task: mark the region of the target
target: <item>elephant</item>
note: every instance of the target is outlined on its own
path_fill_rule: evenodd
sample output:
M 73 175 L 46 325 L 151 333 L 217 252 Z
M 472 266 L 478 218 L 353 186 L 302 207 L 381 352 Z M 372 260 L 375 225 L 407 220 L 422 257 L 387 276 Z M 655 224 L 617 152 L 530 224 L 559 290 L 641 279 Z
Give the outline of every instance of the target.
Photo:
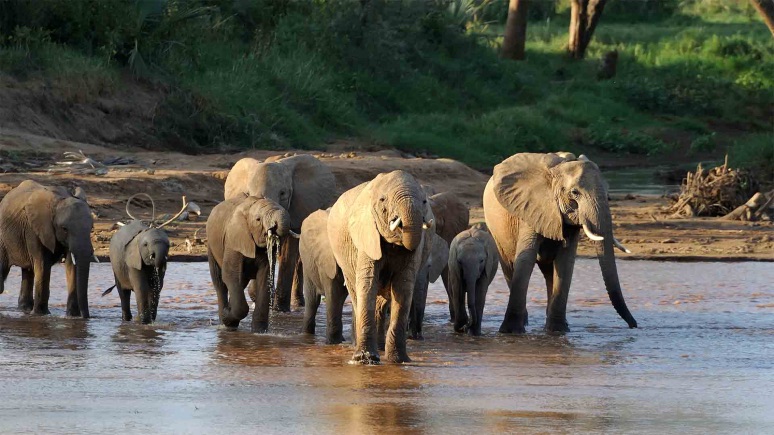
M 409 316 L 409 338 L 416 340 L 423 340 L 422 327 L 429 284 L 435 282 L 441 275 L 442 271 L 446 269 L 449 255 L 449 246 L 445 240 L 435 232 L 429 232 L 426 235 L 427 240 L 423 247 L 422 261 L 421 266 L 417 274 Z M 434 222 L 438 223 L 439 219 L 436 217 Z
M 435 217 L 435 232 L 446 242 L 448 248 L 455 236 L 468 228 L 470 217 L 470 213 L 468 207 L 455 195 L 449 192 L 443 192 L 430 196 L 428 199 Z M 447 264 L 441 272 L 441 276 L 449 301 L 450 320 L 454 322 L 454 312 L 452 308 L 450 287 L 448 278 L 449 270 Z
M 398 363 L 410 361 L 406 349 L 406 330 L 412 296 L 422 258 L 423 246 L 427 239 L 425 231 L 433 225 L 432 212 L 424 192 L 415 178 L 405 171 L 397 171 L 379 174 L 372 180 L 350 189 L 341 196 L 332 207 L 328 221 L 328 234 L 337 264 L 342 270 L 353 308 L 353 342 L 356 348 L 351 362 L 365 364 L 378 364 L 380 360 L 377 343 L 376 314 L 377 295 L 389 302 L 391 311 L 389 330 L 387 335 L 385 356 L 388 361 Z
M 327 315 L 327 327 L 326 332 L 328 344 L 338 344 L 344 341 L 343 334 L 342 311 L 348 293 L 345 287 L 343 274 L 335 259 L 327 231 L 329 211 L 325 210 L 319 210 L 307 216 L 301 227 L 301 237 L 299 243 L 299 249 L 303 272 L 305 302 L 306 300 L 303 332 L 314 335 L 316 324 L 315 319 L 322 296 L 325 296 Z
M 452 295 L 451 300 L 454 311 L 454 329 L 457 333 L 467 331 L 471 335 L 477 336 L 481 335 L 481 324 L 487 291 L 497 272 L 499 255 L 495 241 L 487 230 L 481 226 L 477 225 L 458 234 L 451 243 L 448 259 L 449 279 Z M 469 317 L 465 310 L 466 302 L 466 294 Z
M 508 306 L 500 329 L 500 333 L 523 333 L 528 322 L 526 294 L 531 273 L 536 262 L 546 281 L 548 299 L 545 328 L 551 332 L 568 332 L 569 328 L 566 318 L 566 307 L 579 238 L 581 231 L 596 244 L 597 255 L 608 295 L 617 312 L 632 329 L 638 325 L 625 303 L 616 267 L 614 247 L 629 252 L 613 236 L 612 219 L 608 203 L 607 194 L 599 167 L 584 156 L 576 158 L 571 154 L 557 154 L 521 153 L 513 155 L 494 167 L 493 173 L 484 190 L 483 203 L 486 222 L 498 248 L 502 269 L 510 291 Z
M 0 293 L 4 292 L 4 284 L 11 266 L 19 266 L 22 270 L 22 280 L 18 303 L 19 309 L 39 315 L 49 314 L 48 304 L 51 267 L 64 257 L 68 295 L 66 312 L 67 316 L 89 318 L 88 295 L 88 284 L 90 263 L 95 258 L 90 236 L 93 225 L 92 215 L 84 191 L 77 187 L 72 195 L 66 189 L 44 186 L 32 180 L 26 180 L 10 191 L 0 203 Z
M 228 174 L 225 184 L 225 199 L 229 199 L 242 195 L 246 195 L 270 199 L 281 205 L 290 215 L 290 229 L 296 233 L 300 231 L 301 224 L 308 215 L 319 209 L 326 209 L 332 205 L 337 195 L 335 178 L 330 169 L 318 159 L 310 155 L 304 154 L 274 160 L 270 159 L 262 163 L 252 158 L 244 158 L 238 161 Z M 304 306 L 302 272 L 298 259 L 298 240 L 293 237 L 283 238 L 279 261 L 275 309 L 282 311 L 290 311 L 292 297 L 294 307 Z M 251 298 L 255 300 L 257 296 L 250 291 Z
M 241 320 L 247 316 L 249 309 L 243 290 L 252 279 L 256 298 L 251 327 L 252 332 L 266 332 L 268 328 L 269 310 L 271 305 L 269 286 L 273 285 L 273 278 L 274 244 L 289 233 L 290 217 L 287 211 L 277 203 L 267 198 L 247 197 L 242 196 L 230 199 L 220 203 L 214 207 L 206 223 L 208 242 L 208 258 L 211 277 L 217 295 L 220 321 L 228 328 L 237 328 Z

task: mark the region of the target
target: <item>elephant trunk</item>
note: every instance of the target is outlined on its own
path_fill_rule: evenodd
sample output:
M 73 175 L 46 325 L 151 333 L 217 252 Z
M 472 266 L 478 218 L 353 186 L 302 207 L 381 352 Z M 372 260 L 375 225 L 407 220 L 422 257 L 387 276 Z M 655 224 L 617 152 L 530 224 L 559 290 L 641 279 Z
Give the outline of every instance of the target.
M 86 319 L 90 317 L 88 302 L 88 287 L 90 267 L 91 255 L 81 258 L 76 265 L 76 290 L 78 305 L 82 318 Z
M 465 284 L 465 293 L 467 293 L 467 302 L 469 315 L 468 332 L 471 335 L 480 335 L 479 320 L 477 316 L 476 303 L 476 283 L 478 275 L 472 266 L 468 265 L 463 268 L 463 276 Z
M 597 207 L 594 207 L 594 212 L 587 214 L 587 219 L 581 223 L 586 228 L 590 228 L 593 233 L 602 235 L 605 239 L 595 242 L 597 255 L 608 295 L 613 306 L 621 318 L 625 320 L 630 328 L 637 328 L 637 323 L 631 314 L 625 302 L 622 292 L 616 266 L 614 250 L 615 248 L 612 224 L 612 219 L 606 197 L 606 191 L 602 189 L 602 193 L 597 199 Z
M 271 229 L 274 233 L 281 237 L 283 237 L 288 234 L 291 229 L 291 220 L 289 215 L 287 211 L 283 210 L 275 210 L 271 215 L 268 222 L 267 229 Z
M 420 247 L 423 235 L 424 214 L 419 206 L 413 203 L 413 199 L 408 199 L 402 202 L 401 208 L 402 212 L 399 212 L 400 222 L 402 229 L 402 245 L 410 251 L 414 251 Z

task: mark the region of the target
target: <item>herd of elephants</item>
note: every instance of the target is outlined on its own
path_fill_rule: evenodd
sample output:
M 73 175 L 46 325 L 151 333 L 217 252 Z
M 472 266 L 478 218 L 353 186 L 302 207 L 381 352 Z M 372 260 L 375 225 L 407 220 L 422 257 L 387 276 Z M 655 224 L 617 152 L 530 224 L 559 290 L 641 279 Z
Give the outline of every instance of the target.
M 218 302 L 219 318 L 225 327 L 236 328 L 249 312 L 245 289 L 255 303 L 251 325 L 252 332 L 267 332 L 270 308 L 287 312 L 292 304 L 305 307 L 303 332 L 314 334 L 316 312 L 324 296 L 327 314 L 327 343 L 343 343 L 342 309 L 348 295 L 352 305 L 353 363 L 379 364 L 381 349 L 387 362 L 410 362 L 406 347 L 407 337 L 420 339 L 428 285 L 441 276 L 449 297 L 450 319 L 455 331 L 479 336 L 486 295 L 499 264 L 511 292 L 500 333 L 523 333 L 528 322 L 526 295 L 530 277 L 536 263 L 545 278 L 548 297 L 545 328 L 549 331 L 567 332 L 566 307 L 580 233 L 594 240 L 605 286 L 613 306 L 631 329 L 638 325 L 624 302 L 616 267 L 614 249 L 627 250 L 614 238 L 606 188 L 598 166 L 583 155 L 559 153 L 518 153 L 497 164 L 482 196 L 486 223 L 469 226 L 469 208 L 448 191 L 432 195 L 409 173 L 399 170 L 382 174 L 339 195 L 331 169 L 310 154 L 263 160 L 244 158 L 236 163 L 226 178 L 224 200 L 213 208 L 206 223 L 209 267 Z M 0 294 L 12 265 L 22 268 L 18 308 L 39 315 L 48 314 L 50 270 L 53 265 L 64 260 L 68 293 L 66 315 L 89 318 L 87 293 L 90 263 L 96 260 L 91 242 L 92 216 L 84 191 L 77 187 L 74 192 L 26 180 L 9 192 L 0 203 Z M 169 240 L 163 229 L 171 220 L 160 224 L 133 220 L 117 229 L 110 242 L 109 254 L 115 278 L 114 287 L 120 296 L 123 321 L 131 321 L 130 297 L 134 291 L 139 322 L 152 323 L 156 315 L 168 260 Z M 278 264 L 275 290 L 275 260 Z

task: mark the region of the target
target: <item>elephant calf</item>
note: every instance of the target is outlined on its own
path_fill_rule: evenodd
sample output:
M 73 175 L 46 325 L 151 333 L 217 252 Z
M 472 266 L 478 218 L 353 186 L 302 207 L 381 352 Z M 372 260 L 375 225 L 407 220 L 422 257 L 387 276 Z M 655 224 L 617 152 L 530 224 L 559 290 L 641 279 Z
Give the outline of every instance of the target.
M 147 226 L 142 221 L 134 220 L 119 229 L 111 239 L 109 252 L 111 264 L 115 279 L 115 285 L 104 292 L 103 296 L 109 293 L 113 288 L 117 288 L 122 308 L 122 320 L 127 321 L 133 320 L 130 306 L 130 293 L 134 291 L 141 323 L 146 324 L 156 321 L 158 304 L 166 269 L 170 243 L 166 232 L 160 228 Z
M 268 328 L 268 320 L 270 301 L 269 287 L 272 283 L 268 281 L 270 271 L 269 254 L 274 258 L 274 252 L 266 253 L 270 240 L 291 234 L 289 213 L 277 203 L 265 198 L 238 196 L 220 203 L 214 208 L 207 221 L 206 227 L 208 239 L 208 257 L 211 276 L 217 295 L 221 322 L 227 327 L 236 328 L 249 312 L 244 290 L 250 280 L 254 280 L 252 285 L 259 286 L 254 290 L 257 295 L 251 330 L 255 332 L 266 332 Z
M 468 334 L 477 336 L 481 334 L 481 325 L 486 295 L 489 286 L 493 280 L 497 271 L 499 255 L 494 239 L 487 230 L 479 226 L 474 227 L 460 233 L 453 239 L 448 257 L 449 281 L 451 293 L 451 302 L 454 312 L 454 329 L 458 332 L 464 332 L 467 328 Z M 465 310 L 466 294 L 469 317 Z
M 342 314 L 343 306 L 348 294 L 344 282 L 343 274 L 336 262 L 328 236 L 327 226 L 329 211 L 319 210 L 306 217 L 301 227 L 301 235 L 299 247 L 301 260 L 303 267 L 305 309 L 303 333 L 314 334 L 316 323 L 315 319 L 322 295 L 326 297 L 327 319 L 327 344 L 338 344 L 344 341 L 343 334 Z

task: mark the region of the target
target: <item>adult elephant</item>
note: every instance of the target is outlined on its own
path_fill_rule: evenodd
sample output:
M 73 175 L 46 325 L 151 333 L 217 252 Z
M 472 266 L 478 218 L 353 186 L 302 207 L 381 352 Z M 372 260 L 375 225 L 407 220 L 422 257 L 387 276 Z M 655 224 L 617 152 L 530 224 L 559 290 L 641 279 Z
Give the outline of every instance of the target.
M 432 213 L 423 190 L 414 177 L 402 170 L 377 175 L 374 179 L 349 190 L 338 199 L 331 210 L 328 221 L 328 233 L 337 264 L 341 267 L 353 307 L 353 342 L 355 346 L 354 363 L 375 364 L 379 362 L 375 313 L 377 295 L 389 301 L 391 305 L 390 323 L 386 341 L 386 359 L 397 363 L 410 361 L 406 349 L 406 330 L 410 306 L 426 238 L 424 232 L 432 226 Z
M 625 249 L 613 236 L 612 220 L 602 176 L 597 165 L 582 156 L 576 160 L 573 155 L 522 153 L 513 156 L 496 165 L 484 192 L 483 201 L 486 222 L 498 248 L 502 269 L 510 289 L 510 296 L 505 316 L 500 328 L 501 333 L 523 333 L 528 320 L 526 305 L 526 293 L 531 273 L 536 262 L 545 278 L 548 296 L 545 327 L 549 331 L 569 332 L 566 318 L 566 306 L 580 233 L 584 232 L 595 244 L 604 281 L 610 300 L 618 313 L 632 329 L 638 325 L 627 307 L 623 297 L 615 263 L 614 248 Z
M 0 293 L 4 292 L 4 284 L 11 266 L 19 266 L 22 270 L 22 279 L 18 305 L 23 311 L 41 315 L 48 314 L 49 288 L 51 267 L 65 257 L 65 266 L 68 295 L 66 315 L 89 318 L 88 298 L 87 294 L 90 264 L 94 256 L 90 235 L 93 224 L 91 212 L 82 189 L 77 188 L 73 194 L 62 188 L 48 187 L 27 179 L 9 192 L 0 203 Z
M 225 185 L 225 200 L 245 195 L 270 199 L 282 206 L 290 215 L 292 232 L 298 233 L 304 219 L 315 210 L 329 208 L 336 199 L 336 185 L 334 176 L 330 169 L 316 158 L 310 155 L 304 154 L 262 162 L 251 158 L 244 158 L 238 161 L 228 174 Z M 302 271 L 299 261 L 298 248 L 298 240 L 294 237 L 284 237 L 281 243 L 277 281 L 277 289 L 274 304 L 275 309 L 282 311 L 290 311 L 291 298 L 294 306 L 299 307 L 304 305 Z M 255 301 L 256 296 L 251 285 L 250 297 Z
M 439 236 L 450 246 L 456 235 L 468 228 L 470 216 L 468 207 L 455 195 L 449 192 L 442 192 L 428 197 L 435 219 L 435 232 Z M 452 304 L 451 288 L 449 282 L 449 268 L 447 264 L 443 269 L 440 275 L 449 301 L 450 320 L 454 323 L 454 310 Z

